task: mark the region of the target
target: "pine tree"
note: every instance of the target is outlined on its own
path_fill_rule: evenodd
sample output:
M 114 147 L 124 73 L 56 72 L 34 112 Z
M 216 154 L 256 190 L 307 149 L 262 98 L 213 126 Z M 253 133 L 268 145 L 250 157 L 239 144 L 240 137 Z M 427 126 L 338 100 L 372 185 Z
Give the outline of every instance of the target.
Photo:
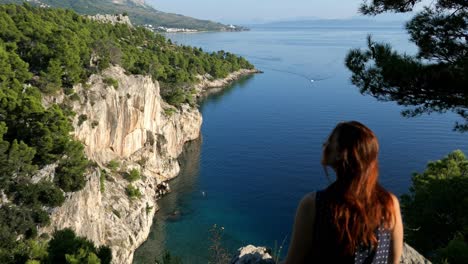
M 463 121 L 456 123 L 455 130 L 468 131 L 468 0 L 435 0 L 418 13 L 406 24 L 406 28 L 413 42 L 420 48 L 417 56 L 411 56 L 394 51 L 389 44 L 376 43 L 369 36 L 367 50 L 355 49 L 350 51 L 346 59 L 346 65 L 352 72 L 352 82 L 359 87 L 361 93 L 371 95 L 382 101 L 396 101 L 399 105 L 413 106 L 402 113 L 407 116 L 415 116 L 423 113 L 452 111 L 460 115 Z M 399 13 L 412 11 L 412 9 L 423 0 L 374 0 L 369 2 L 365 2 L 361 5 L 360 12 L 366 15 L 375 15 L 387 12 Z

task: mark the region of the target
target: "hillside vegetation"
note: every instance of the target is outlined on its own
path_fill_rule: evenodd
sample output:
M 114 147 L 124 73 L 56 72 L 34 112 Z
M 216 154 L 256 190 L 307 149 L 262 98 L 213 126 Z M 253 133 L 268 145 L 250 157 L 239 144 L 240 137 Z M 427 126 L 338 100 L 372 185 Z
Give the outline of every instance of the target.
M 176 105 L 190 101 L 190 93 L 185 89 L 197 80 L 196 75 L 209 73 L 214 78 L 220 78 L 237 69 L 254 67 L 244 59 L 222 51 L 209 54 L 198 48 L 176 46 L 162 36 L 141 28 L 132 28 L 126 25 L 112 25 L 92 21 L 69 10 L 32 7 L 28 4 L 22 5 L 0 5 L 0 206 L 0 263 L 24 263 L 29 260 L 46 262 L 51 258 L 65 259 L 70 263 L 78 263 L 87 258 L 89 263 L 100 259 L 103 264 L 109 255 L 108 249 L 98 250 L 93 245 L 69 233 L 58 233 L 79 244 L 59 256 L 50 256 L 42 239 L 38 239 L 38 228 L 50 224 L 48 211 L 63 204 L 66 192 L 80 191 L 86 184 L 84 174 L 91 164 L 85 157 L 82 144 L 71 137 L 72 127 L 70 121 L 74 114 L 66 105 L 55 105 L 45 108 L 41 102 L 43 94 L 53 95 L 63 89 L 67 97 L 66 102 L 75 96 L 73 86 L 80 83 L 85 83 L 91 74 L 97 73 L 113 64 L 119 64 L 131 74 L 147 74 L 164 83 L 166 99 Z M 47 167 L 55 175 L 53 179 L 37 177 L 38 170 Z
M 57 8 L 65 8 L 73 10 L 79 14 L 94 15 L 99 13 L 102 14 L 123 14 L 123 13 L 127 14 L 135 24 L 143 25 L 144 24 L 150 24 L 158 26 L 177 28 L 186 28 L 207 31 L 217 31 L 228 30 L 228 26 L 211 21 L 197 19 L 190 17 L 177 14 L 166 13 L 159 11 L 148 5 L 138 5 L 130 1 L 120 1 L 123 3 L 117 4 L 110 0 L 39 0 L 37 1 L 31 1 L 32 4 L 37 4 L 42 3 Z M 20 4 L 26 1 L 22 0 L 0 0 L 0 3 L 13 3 Z

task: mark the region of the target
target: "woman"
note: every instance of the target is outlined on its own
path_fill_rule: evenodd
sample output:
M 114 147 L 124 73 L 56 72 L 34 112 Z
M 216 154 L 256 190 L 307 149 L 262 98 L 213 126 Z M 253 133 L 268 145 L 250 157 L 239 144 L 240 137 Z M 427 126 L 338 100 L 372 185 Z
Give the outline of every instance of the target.
M 331 167 L 335 172 L 337 180 L 322 191 L 306 195 L 300 203 L 297 211 L 292 238 L 285 264 L 318 263 L 399 263 L 403 248 L 403 229 L 398 199 L 392 194 L 384 189 L 378 182 L 378 155 L 379 145 L 376 137 L 371 130 L 359 122 L 352 121 L 338 124 L 332 132 L 323 147 L 322 165 L 326 168 Z

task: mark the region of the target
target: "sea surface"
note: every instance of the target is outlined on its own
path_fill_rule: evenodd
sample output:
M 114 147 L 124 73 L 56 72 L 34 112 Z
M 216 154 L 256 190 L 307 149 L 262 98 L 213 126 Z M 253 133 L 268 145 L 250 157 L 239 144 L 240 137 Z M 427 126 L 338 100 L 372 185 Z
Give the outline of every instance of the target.
M 166 249 L 186 263 L 207 263 L 210 255 L 209 249 L 212 244 L 210 230 L 215 225 L 222 234 L 224 247 L 232 251 L 247 244 L 264 245 L 272 248 L 283 243 L 282 255 L 286 254 L 297 204 L 305 194 L 326 187 L 329 183 L 320 164 L 322 144 L 338 121 L 357 120 L 369 126 L 378 136 L 380 143 L 380 181 L 388 189 L 398 195 L 408 192 L 413 172 L 421 172 L 429 161 L 439 159 L 458 148 L 468 153 L 468 134 L 452 131 L 456 121 L 461 121 L 457 115 L 451 113 L 424 115 L 411 118 L 402 117 L 401 112 L 405 108 L 393 102 L 381 102 L 372 97 L 362 95 L 350 81 L 351 74 L 344 65 L 344 59 L 350 48 L 365 47 L 367 34 L 371 34 L 375 40 L 392 43 L 395 49 L 410 54 L 416 53 L 417 48 L 408 41 L 409 37 L 400 25 L 351 27 L 347 25 L 319 26 L 302 25 L 298 27 L 253 26 L 252 31 L 229 33 L 171 34 L 167 36 L 177 43 L 201 47 L 206 51 L 224 50 L 244 56 L 265 73 L 241 79 L 220 93 L 205 100 L 200 107 L 204 119 L 200 139 L 189 143 L 181 159 L 182 170 L 179 176 L 171 182 L 173 192 L 158 202 L 161 209 L 157 212 L 149 239 L 136 251 L 134 263 L 154 263 Z

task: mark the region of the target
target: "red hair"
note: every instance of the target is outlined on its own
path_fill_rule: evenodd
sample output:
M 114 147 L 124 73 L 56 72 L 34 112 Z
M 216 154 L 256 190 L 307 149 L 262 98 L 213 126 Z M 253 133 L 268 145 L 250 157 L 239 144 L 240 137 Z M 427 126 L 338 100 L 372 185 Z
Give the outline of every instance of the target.
M 355 121 L 339 123 L 329 137 L 329 142 L 335 139 L 337 155 L 333 161 L 325 161 L 331 150 L 331 144 L 327 144 L 324 149 L 324 163 L 333 167 L 336 173 L 337 181 L 329 187 L 331 198 L 331 207 L 332 221 L 345 254 L 353 255 L 359 245 L 370 246 L 377 246 L 376 228 L 382 227 L 390 229 L 394 221 L 394 209 L 392 195 L 378 183 L 379 170 L 378 165 L 378 157 L 379 145 L 375 134 L 363 124 Z

